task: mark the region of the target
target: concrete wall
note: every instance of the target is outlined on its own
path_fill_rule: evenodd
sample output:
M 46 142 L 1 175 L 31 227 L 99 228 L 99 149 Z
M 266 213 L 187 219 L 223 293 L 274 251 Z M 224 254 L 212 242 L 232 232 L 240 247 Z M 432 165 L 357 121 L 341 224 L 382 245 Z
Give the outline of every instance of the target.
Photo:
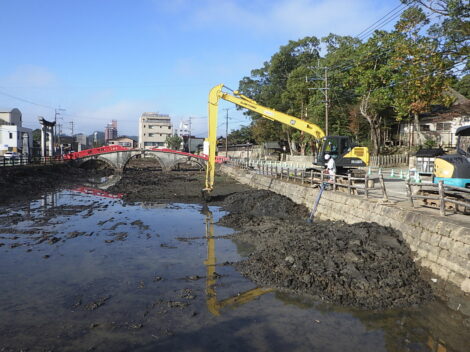
M 436 277 L 456 285 L 464 292 L 470 293 L 470 224 L 467 226 L 457 225 L 443 217 L 421 213 L 410 209 L 402 209 L 396 206 L 381 205 L 376 202 L 366 200 L 362 197 L 348 195 L 337 192 L 327 191 L 323 195 L 315 216 L 323 219 L 342 220 L 348 223 L 364 222 L 376 222 L 385 226 L 390 226 L 402 233 L 404 239 L 414 253 L 415 259 L 420 265 L 429 269 Z M 247 173 L 243 170 L 224 165 L 220 165 L 222 171 L 240 182 L 256 188 L 269 190 L 288 197 L 297 203 L 312 207 L 318 189 L 287 182 L 260 175 Z

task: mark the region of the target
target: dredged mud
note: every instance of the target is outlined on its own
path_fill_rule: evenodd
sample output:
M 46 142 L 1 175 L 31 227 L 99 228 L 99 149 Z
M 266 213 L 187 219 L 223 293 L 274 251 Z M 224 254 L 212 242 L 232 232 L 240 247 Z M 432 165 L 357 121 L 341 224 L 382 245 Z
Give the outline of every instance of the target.
M 124 193 L 123 199 L 128 202 L 160 202 L 203 203 L 202 190 L 205 186 L 205 171 L 200 171 L 183 168 L 169 172 L 162 172 L 156 160 L 138 159 L 130 161 L 119 182 L 115 185 L 109 188 L 108 191 L 114 193 Z M 248 190 L 250 188 L 224 176 L 216 176 L 215 182 L 217 185 L 216 189 L 212 192 L 212 198 L 211 205 L 216 205 L 228 195 L 237 192 Z
M 27 200 L 31 198 L 56 189 L 60 187 L 70 186 L 86 182 L 88 178 L 99 176 L 108 176 L 114 172 L 109 169 L 86 169 L 74 167 L 67 164 L 58 164 L 56 165 L 49 165 L 39 166 L 35 165 L 4 167 L 0 167 L 0 204 L 6 204 L 16 201 Z
M 323 221 L 316 221 L 312 224 L 306 223 L 307 209 L 295 204 L 288 198 L 266 191 L 251 191 L 228 196 L 224 208 L 232 212 L 220 220 L 219 224 L 238 229 L 236 240 L 251 244 L 253 249 L 247 260 L 235 264 L 236 268 L 243 274 L 259 284 L 311 295 L 323 300 L 343 305 L 366 309 L 382 309 L 396 307 L 404 307 L 422 303 L 433 298 L 430 286 L 422 279 L 419 271 L 411 257 L 411 253 L 398 232 L 391 228 L 374 223 L 359 223 L 350 225 L 343 222 Z

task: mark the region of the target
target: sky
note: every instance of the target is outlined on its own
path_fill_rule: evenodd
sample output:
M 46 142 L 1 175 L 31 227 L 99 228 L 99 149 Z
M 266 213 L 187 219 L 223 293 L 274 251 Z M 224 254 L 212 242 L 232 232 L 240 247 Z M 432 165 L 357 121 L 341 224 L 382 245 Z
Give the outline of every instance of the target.
M 297 40 L 306 36 L 324 37 L 330 33 L 355 36 L 400 4 L 399 0 L 0 0 L 0 9 L 2 53 L 0 57 L 0 109 L 19 108 L 23 114 L 24 127 L 39 128 L 38 115 L 54 121 L 55 111 L 64 133 L 70 134 L 73 121 L 74 133 L 90 134 L 94 130 L 104 131 L 105 125 L 113 119 L 118 120 L 118 135 L 138 135 L 138 118 L 144 112 L 156 112 L 169 114 L 175 127 L 183 120 L 192 119 L 192 135 L 207 137 L 207 99 L 209 91 L 213 86 L 222 83 L 235 90 L 240 80 L 253 69 L 258 68 L 290 40 Z M 224 135 L 226 110 L 229 116 L 229 131 L 251 122 L 231 103 L 221 101 L 218 135 Z

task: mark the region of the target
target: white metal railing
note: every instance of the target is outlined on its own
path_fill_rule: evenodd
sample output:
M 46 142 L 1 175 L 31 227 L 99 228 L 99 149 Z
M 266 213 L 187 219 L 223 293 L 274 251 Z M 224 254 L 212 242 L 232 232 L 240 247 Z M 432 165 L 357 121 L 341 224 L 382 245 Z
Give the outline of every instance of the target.
M 323 170 L 315 169 L 310 166 L 309 168 L 303 167 L 297 168 L 283 162 L 265 162 L 261 160 L 237 159 L 231 159 L 229 164 L 245 169 L 250 170 L 262 175 L 280 179 L 289 182 L 294 182 L 307 185 L 319 185 L 326 182 L 335 191 L 341 190 L 350 194 L 363 195 L 368 199 L 372 190 L 380 190 L 382 195 L 383 200 L 388 201 L 383 174 L 376 177 L 371 177 L 366 174 L 362 177 L 354 177 L 350 174 L 346 175 L 327 175 Z M 379 187 L 375 186 L 378 183 Z
M 24 157 L 8 158 L 0 157 L 0 167 L 19 166 L 29 165 L 34 164 L 44 165 L 65 163 L 64 162 L 63 158 L 59 157 L 36 157 L 32 158 Z

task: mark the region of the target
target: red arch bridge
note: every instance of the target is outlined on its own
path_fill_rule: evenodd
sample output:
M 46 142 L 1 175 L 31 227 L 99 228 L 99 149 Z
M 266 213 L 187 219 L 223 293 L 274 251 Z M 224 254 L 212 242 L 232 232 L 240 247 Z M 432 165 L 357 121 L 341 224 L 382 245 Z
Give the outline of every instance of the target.
M 104 162 L 112 168 L 118 171 L 123 171 L 130 159 L 137 157 L 151 157 L 156 159 L 159 163 L 164 171 L 169 171 L 178 164 L 190 162 L 197 164 L 204 169 L 208 158 L 206 155 L 199 155 L 168 149 L 155 148 L 151 149 L 133 149 L 115 145 L 113 146 L 107 146 L 89 149 L 78 152 L 74 152 L 64 155 L 64 160 L 72 160 L 78 167 L 92 160 Z M 215 162 L 220 163 L 227 161 L 229 158 L 217 156 Z

